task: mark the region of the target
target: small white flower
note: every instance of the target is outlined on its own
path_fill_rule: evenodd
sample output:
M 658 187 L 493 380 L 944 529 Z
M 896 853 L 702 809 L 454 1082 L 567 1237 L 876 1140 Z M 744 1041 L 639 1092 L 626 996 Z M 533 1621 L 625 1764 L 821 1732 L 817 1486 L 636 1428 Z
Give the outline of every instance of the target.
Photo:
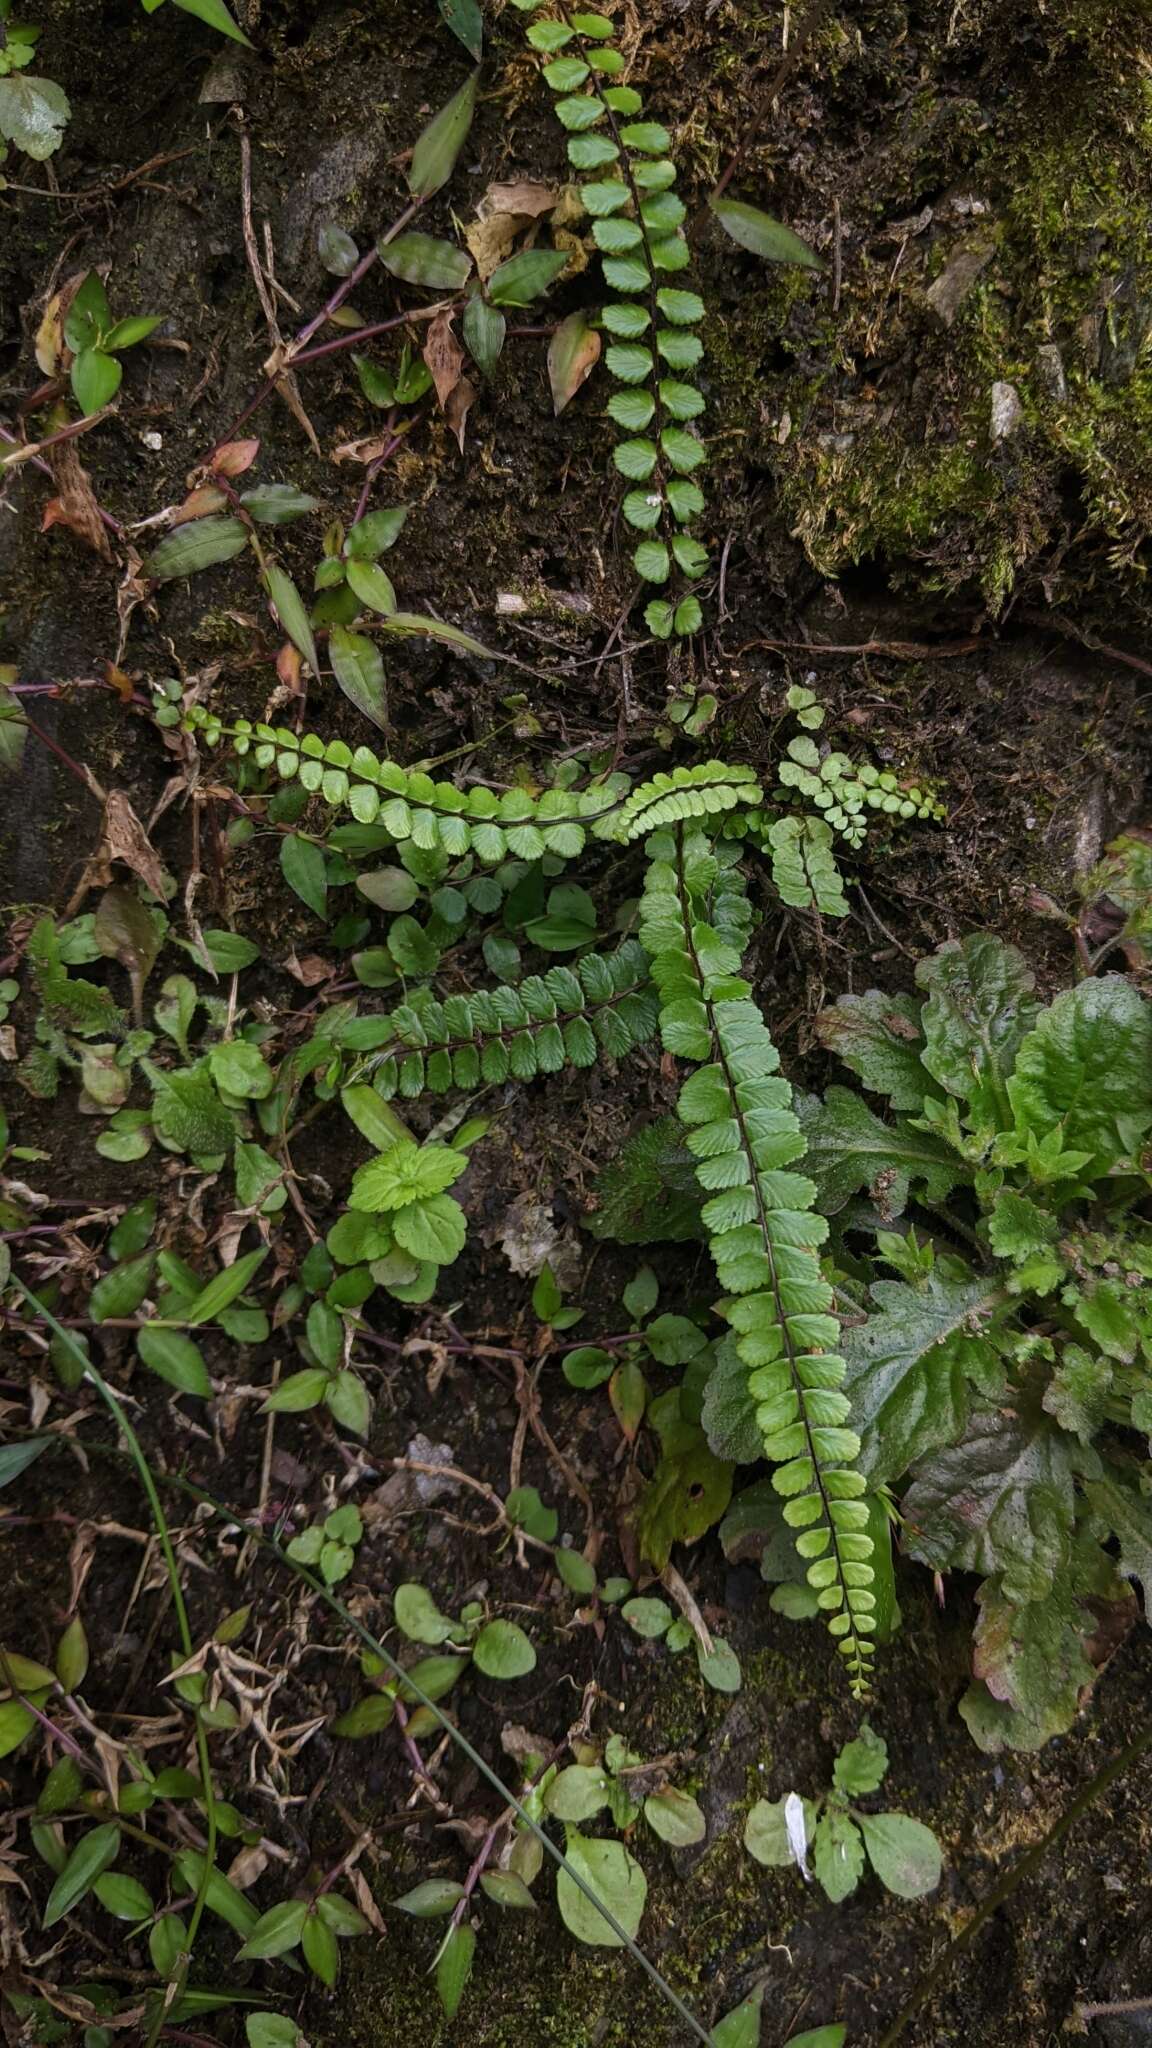
M 807 1827 L 803 1800 L 796 1792 L 790 1792 L 784 1800 L 784 1818 L 789 1848 L 793 1858 L 805 1881 L 811 1882 L 811 1875 L 807 1861 Z

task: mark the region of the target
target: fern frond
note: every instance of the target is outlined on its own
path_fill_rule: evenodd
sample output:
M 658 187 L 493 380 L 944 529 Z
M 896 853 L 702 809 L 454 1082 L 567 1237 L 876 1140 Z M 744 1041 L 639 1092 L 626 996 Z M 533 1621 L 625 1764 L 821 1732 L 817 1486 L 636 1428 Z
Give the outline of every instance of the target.
M 379 1021 L 389 1034 L 380 1051 L 373 1078 L 377 1092 L 386 1099 L 501 1083 L 507 1079 L 528 1080 L 571 1066 L 589 1068 L 604 1054 L 620 1058 L 656 1034 L 658 1015 L 645 949 L 633 939 L 611 954 L 588 954 L 573 967 L 555 966 L 542 976 L 527 976 L 516 988 L 507 985 L 437 1001 L 429 996 L 401 1005 Z
M 849 915 L 849 906 L 843 891 L 843 880 L 833 850 L 833 834 L 830 826 L 821 819 L 786 816 L 773 821 L 767 832 L 774 884 L 783 902 L 794 908 L 816 909 L 826 915 L 840 917 Z
M 624 801 L 609 830 L 598 826 L 596 835 L 630 841 L 664 826 L 696 818 L 718 816 L 739 806 L 754 806 L 762 800 L 754 769 L 712 760 L 689 767 L 679 765 L 669 773 L 662 772 L 639 786 Z
M 420 850 L 442 850 L 453 859 L 472 853 L 486 865 L 497 865 L 509 856 L 532 861 L 549 854 L 571 859 L 583 850 L 588 829 L 599 838 L 623 844 L 661 825 L 692 817 L 716 816 L 763 800 L 754 769 L 712 761 L 660 774 L 631 791 L 623 775 L 591 790 L 547 789 L 535 796 L 518 788 L 497 793 L 477 784 L 465 790 L 376 756 L 370 749 L 239 718 L 229 726 L 204 706 L 187 707 L 181 725 L 213 748 L 226 740 L 239 756 L 251 755 L 257 767 L 273 771 L 281 781 L 299 780 L 303 787 L 335 806 L 347 806 L 360 824 L 381 824 L 399 844 L 410 839 Z
M 681 1089 L 676 1106 L 706 1199 L 702 1215 L 741 1360 L 746 1364 L 765 1456 L 779 1467 L 773 1478 L 817 1598 L 845 1657 L 854 1694 L 867 1690 L 876 1605 L 864 1480 L 853 1468 L 861 1444 L 850 1426 L 832 1291 L 821 1274 L 818 1251 L 828 1226 L 813 1210 L 817 1189 L 805 1175 L 789 1170 L 804 1152 L 804 1141 L 774 1044 L 739 970 L 738 923 L 728 909 L 723 930 L 715 917 L 716 903 L 733 890 L 734 873 L 700 835 L 688 838 L 680 828 L 654 841 L 641 914 L 641 933 L 660 995 L 660 1030 L 665 1049 L 700 1064 Z

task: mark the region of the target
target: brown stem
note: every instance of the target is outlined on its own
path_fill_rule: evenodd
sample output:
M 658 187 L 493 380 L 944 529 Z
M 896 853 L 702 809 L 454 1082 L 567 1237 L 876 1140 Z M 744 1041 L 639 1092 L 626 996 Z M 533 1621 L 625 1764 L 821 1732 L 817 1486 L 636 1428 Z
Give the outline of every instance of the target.
M 763 121 L 816 31 L 831 11 L 835 0 L 814 0 L 802 23 L 796 38 L 785 53 L 766 90 L 757 102 L 737 149 L 698 214 L 689 232 L 689 240 L 693 239 L 709 216 L 711 203 L 724 192 L 752 147 Z

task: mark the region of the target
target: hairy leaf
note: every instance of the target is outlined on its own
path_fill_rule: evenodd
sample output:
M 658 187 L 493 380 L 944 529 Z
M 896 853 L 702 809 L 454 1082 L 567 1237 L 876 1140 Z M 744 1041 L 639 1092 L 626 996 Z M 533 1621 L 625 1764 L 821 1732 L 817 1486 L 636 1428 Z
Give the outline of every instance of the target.
M 1011 1413 L 989 1407 L 974 1409 L 961 1438 L 918 1464 L 903 1502 L 910 1553 L 936 1569 L 961 1568 L 986 1574 L 1002 1572 L 1005 1595 L 1016 1601 L 1043 1600 L 1068 1559 L 1075 1513 L 1074 1480 L 1077 1461 L 1088 1457 L 1040 1411 Z
M 968 1417 L 969 1397 L 964 1354 L 979 1332 L 982 1322 L 1001 1302 L 1001 1290 L 989 1279 L 952 1280 L 934 1270 L 918 1288 L 901 1281 L 877 1280 L 871 1291 L 878 1310 L 864 1324 L 844 1331 L 843 1348 L 854 1421 L 861 1438 L 860 1466 L 874 1484 L 902 1476 L 913 1462 L 961 1437 Z
M 989 934 L 974 933 L 959 941 L 948 941 L 916 968 L 916 979 L 929 993 L 921 1016 L 925 1040 L 923 1064 L 950 1093 L 967 1102 L 976 1124 L 997 1129 L 1010 1128 L 1012 1119 L 1006 1084 L 1018 1050 L 1038 1011 L 1032 996 L 1035 978 L 1018 950 Z
M 942 1138 L 917 1129 L 905 1117 L 886 1125 L 854 1091 L 836 1085 L 828 1089 L 822 1102 L 813 1097 L 797 1098 L 796 1108 L 807 1143 L 805 1169 L 818 1184 L 820 1209 L 834 1215 L 862 1187 L 882 1217 L 890 1220 L 904 1213 L 913 1184 L 932 1203 L 944 1202 L 954 1187 L 968 1176 L 968 1169 Z
M 869 1090 L 886 1095 L 896 1111 L 919 1111 L 927 1094 L 939 1091 L 922 1063 L 923 1039 L 919 1000 L 908 994 L 889 995 L 875 989 L 861 996 L 849 995 L 818 1013 L 815 1026 L 822 1043 L 855 1072 Z
M 1152 1124 L 1152 1007 L 1125 978 L 1110 975 L 1085 981 L 1059 995 L 1020 1046 L 1010 1086 L 1011 1103 L 1020 1124 L 1042 1135 L 1059 1123 L 1064 1147 L 1092 1154 L 1091 1177 L 1108 1172 L 1118 1160 L 1136 1149 Z

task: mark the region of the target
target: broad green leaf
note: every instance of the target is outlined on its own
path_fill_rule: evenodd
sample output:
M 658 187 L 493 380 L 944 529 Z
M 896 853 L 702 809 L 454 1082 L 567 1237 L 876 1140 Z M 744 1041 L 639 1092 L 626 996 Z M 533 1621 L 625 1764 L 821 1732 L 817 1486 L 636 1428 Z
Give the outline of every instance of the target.
M 158 582 L 194 574 L 203 569 L 233 559 L 248 546 L 248 532 L 242 522 L 233 517 L 210 517 L 174 527 L 145 560 L 145 573 Z
M 537 1659 L 535 1649 L 523 1629 L 516 1624 L 503 1619 L 494 1619 L 481 1629 L 473 1644 L 473 1659 L 478 1669 L 491 1679 L 513 1680 L 524 1676 L 535 1668 Z
M 185 1922 L 179 1916 L 167 1914 L 155 1922 L 149 1933 L 149 1953 L 154 1969 L 165 1980 L 170 1979 L 181 1956 L 188 1951 L 188 1932 Z M 294 2048 L 294 2044 L 287 2044 L 287 2048 Z
M 739 1660 L 735 1652 L 723 1638 L 714 1637 L 712 1651 L 708 1654 L 700 1643 L 696 1644 L 697 1663 L 701 1679 L 714 1690 L 726 1694 L 738 1693 L 742 1685 L 742 1672 Z
M 270 1394 L 264 1403 L 262 1412 L 304 1412 L 318 1405 L 323 1399 L 329 1386 L 329 1375 L 321 1368 L 307 1368 L 290 1375 Z
M 482 55 L 483 26 L 479 0 L 438 0 L 440 15 L 445 24 L 460 41 L 478 64 Z
M 142 1884 L 130 1876 L 109 1872 L 96 1879 L 93 1888 L 96 1897 L 104 1908 L 116 1918 L 132 1922 L 150 1921 L 155 1910 L 154 1903 Z
M 181 1392 L 209 1399 L 213 1390 L 202 1353 L 194 1342 L 177 1331 L 160 1327 L 145 1326 L 137 1334 L 136 1343 L 139 1356 L 148 1368 Z
M 791 1867 L 795 1861 L 789 1838 L 785 1812 L 785 1798 L 774 1801 L 758 1799 L 749 1810 L 744 1829 L 744 1846 L 754 1859 L 767 1867 Z M 812 1843 L 816 1825 L 816 1808 L 811 1800 L 803 1800 L 806 1842 Z
M 221 1041 L 210 1047 L 207 1054 L 208 1067 L 213 1079 L 222 1092 L 245 1099 L 260 1100 L 272 1092 L 275 1077 L 257 1047 L 242 1039 Z
M 318 677 L 320 673 L 319 661 L 306 607 L 292 580 L 277 562 L 268 561 L 263 572 L 263 579 L 280 625 L 309 667 L 313 675 Z
M 869 1723 L 863 1722 L 858 1736 L 849 1741 L 840 1751 L 833 1766 L 833 1781 L 837 1789 L 850 1799 L 863 1796 L 878 1789 L 888 1769 L 888 1752 L 885 1742 L 873 1732 Z
M 77 1615 L 67 1626 L 57 1645 L 55 1660 L 56 1674 L 64 1691 L 74 1693 L 82 1683 L 89 1664 L 89 1649 L 86 1634 L 81 1620 Z
M 100 406 L 108 406 L 119 390 L 124 370 L 116 356 L 110 356 L 101 348 L 82 348 L 72 366 L 72 392 L 81 411 L 87 414 L 100 411 Z
M 902 1502 L 909 1553 L 935 1569 L 959 1568 L 987 1574 L 1002 1572 L 1005 1594 L 1016 1602 L 1043 1599 L 1067 1563 L 1075 1513 L 1074 1472 L 1084 1453 L 1045 1416 L 1018 1399 L 1012 1411 L 983 1407 L 972 1411 L 962 1437 L 920 1462 Z
M 412 1582 L 399 1585 L 393 1597 L 394 1614 L 397 1625 L 409 1640 L 429 1645 L 438 1645 L 449 1640 L 457 1631 L 457 1624 L 439 1611 L 432 1597 L 422 1585 Z
M 472 122 L 479 78 L 477 69 L 423 129 L 414 147 L 408 173 L 409 190 L 415 198 L 426 199 L 433 195 L 450 177 Z
M 902 1281 L 877 1280 L 870 1291 L 877 1308 L 866 1323 L 844 1329 L 841 1349 L 848 1365 L 844 1389 L 852 1403 L 852 1423 L 862 1441 L 857 1467 L 875 1483 L 901 1477 L 915 1461 L 945 1445 L 954 1444 L 964 1431 L 970 1400 L 966 1370 L 982 1330 L 1007 1299 L 995 1279 L 948 1279 L 937 1268 L 916 1288 Z
M 31 1707 L 16 1699 L 10 1699 L 0 1703 L 0 1759 L 16 1750 L 29 1731 L 37 1725 L 36 1716 Z M 37 1692 L 28 1696 L 34 1706 L 42 1707 L 47 1696 L 47 1692 Z
M 480 1880 L 481 1890 L 495 1905 L 516 1910 L 537 1911 L 537 1904 L 522 1877 L 512 1870 L 483 1872 Z
M 285 1900 L 272 1907 L 257 1920 L 238 1953 L 237 1960 L 268 1960 L 286 1953 L 299 1944 L 308 1912 L 308 1903 L 304 1900 Z
M 847 2029 L 844 2024 L 831 2023 L 789 2038 L 786 2048 L 843 2048 L 847 2038 Z
M 821 261 L 799 236 L 768 214 L 749 204 L 720 195 L 709 200 L 710 209 L 733 241 L 770 262 L 797 265 L 816 270 L 824 268 Z
M 711 2030 L 712 2048 L 760 2048 L 762 2009 L 764 1986 L 759 1984 L 749 1997 L 722 2017 Z
M 679 1447 L 662 1455 L 637 1512 L 636 1532 L 643 1556 L 661 1571 L 668 1562 L 674 1543 L 694 1543 L 723 1516 L 730 1500 L 733 1481 L 733 1467 L 714 1455 L 701 1428 L 686 1429 Z
M 1120 1570 L 1126 1576 L 1139 1582 L 1144 1593 L 1146 1617 L 1152 1618 L 1152 1507 L 1146 1497 L 1116 1476 L 1108 1476 L 1087 1484 L 1085 1491 L 1091 1506 L 1118 1538 L 1120 1547 Z
M 569 259 L 566 251 L 526 250 L 515 254 L 497 267 L 489 279 L 487 287 L 488 297 L 493 305 L 519 307 L 527 306 L 540 296 L 566 267 Z
M 457 1202 L 447 1194 L 439 1194 L 413 1202 L 395 1215 L 394 1228 L 397 1243 L 418 1260 L 444 1265 L 452 1264 L 463 1249 L 467 1234 L 467 1227 L 463 1212 Z
M 394 586 L 384 570 L 375 562 L 369 562 L 353 557 L 348 560 L 346 567 L 347 582 L 363 605 L 378 613 L 386 615 L 396 611 L 396 596 Z
M 992 1755 L 1007 1749 L 1032 1751 L 1073 1726 L 1085 1688 L 1092 1684 L 1095 1671 L 1087 1653 L 1098 1623 L 1090 1610 L 1081 1604 L 1067 1575 L 1043 1600 L 1018 1604 L 1006 1598 L 999 1578 L 988 1579 L 976 1595 L 980 1611 L 974 1634 L 973 1666 L 976 1682 L 960 1702 L 960 1711 L 979 1747 Z
M 0 1490 L 9 1485 L 39 1457 L 56 1439 L 46 1436 L 0 1446 Z
M 247 1937 L 255 1927 L 260 1917 L 252 1903 L 214 1866 L 210 1871 L 205 1895 L 208 1908 L 243 1937 Z M 200 1852 L 193 1850 L 182 1850 L 175 1857 L 175 1868 L 185 1886 L 194 1893 L 198 1892 L 204 1868 L 204 1859 Z
M 464 1888 L 458 1881 L 446 1879 L 430 1879 L 422 1882 L 401 1897 L 392 1902 L 397 1909 L 419 1918 L 435 1917 L 450 1913 L 464 1894 Z
M 388 1150 L 359 1168 L 355 1174 L 349 1196 L 350 1208 L 372 1214 L 399 1211 L 419 1199 L 435 1196 L 458 1180 L 468 1166 L 467 1157 L 448 1146 L 431 1143 L 419 1146 L 409 1136 L 391 1140 Z
M 200 1157 L 224 1154 L 230 1150 L 235 1136 L 235 1126 L 232 1116 L 222 1104 L 208 1074 L 206 1063 L 200 1062 L 193 1068 L 161 1074 L 157 1069 L 151 1076 L 156 1087 L 153 1109 L 153 1120 L 157 1134 L 175 1149 Z
M 896 1811 L 877 1815 L 861 1814 L 856 1815 L 871 1865 L 887 1890 L 902 1898 L 916 1899 L 935 1889 L 940 1880 L 942 1865 L 940 1845 L 932 1831 L 918 1820 Z
M 197 1294 L 184 1311 L 181 1319 L 192 1326 L 213 1321 L 241 1295 L 267 1256 L 267 1250 L 263 1248 L 238 1257 L 230 1266 L 225 1268 Z
M 1023 1128 L 1043 1135 L 1059 1123 L 1064 1148 L 1092 1154 L 1091 1178 L 1107 1173 L 1119 1159 L 1136 1151 L 1152 1124 L 1152 1007 L 1124 977 L 1109 975 L 1086 980 L 1060 994 L 1035 1020 L 1034 1028 L 1020 1046 L 1008 1091 L 1016 1119 Z
M 476 1943 L 476 1933 L 470 1925 L 462 1923 L 452 1928 L 437 1958 L 435 1977 L 437 1993 L 446 2018 L 450 2022 L 457 2013 L 471 1973 Z
M 292 832 L 280 840 L 280 868 L 285 881 L 294 892 L 317 917 L 324 921 L 327 913 L 327 869 L 323 848 L 315 842 Z
M 990 934 L 974 933 L 959 941 L 949 941 L 917 966 L 916 980 L 929 994 L 920 1017 L 925 1041 L 922 1064 L 949 1093 L 968 1103 L 975 1123 L 995 1129 L 1009 1129 L 1012 1121 L 1006 1084 L 1019 1048 L 1036 1017 L 1033 974 L 1018 950 Z
M 65 127 L 71 116 L 70 103 L 63 89 L 52 80 L 18 71 L 0 79 L 0 137 L 36 161 L 44 161 L 59 148 Z
M 567 1860 L 633 1941 L 637 1937 L 647 1896 L 647 1881 L 641 1868 L 620 1840 L 586 1838 L 571 1827 L 566 1834 L 565 1848 Z M 557 1903 L 564 1923 L 574 1937 L 590 1946 L 623 1947 L 621 1936 L 564 1869 L 557 1875 Z
M 387 1693 L 381 1692 L 366 1696 L 332 1723 L 333 1734 L 346 1739 L 361 1739 L 377 1734 L 390 1725 L 395 1717 L 393 1698 Z
M 121 1841 L 120 1829 L 114 1823 L 104 1823 L 81 1837 L 69 1855 L 66 1864 L 53 1885 L 45 1908 L 42 1925 L 46 1931 L 74 1908 L 93 1886 L 96 1880 L 110 1865 L 119 1853 Z
M 865 1858 L 859 1831 L 851 1818 L 833 1805 L 828 1807 L 818 1820 L 812 1844 L 812 1868 L 816 1879 L 832 1903 L 839 1903 L 855 1890 L 864 1869 Z
M 621 1611 L 624 1618 L 637 1635 L 647 1640 L 659 1639 L 673 1623 L 673 1612 L 667 1602 L 653 1596 L 638 1596 L 627 1601 Z
M 273 2012 L 251 2012 L 245 2016 L 245 2031 L 249 2048 L 297 2048 L 302 2038 L 297 2022 L 289 2016 Z
M 353 1083 L 342 1089 L 340 1099 L 345 1112 L 370 1144 L 382 1155 L 397 1142 L 412 1143 L 411 1133 L 391 1105 L 383 1100 L 374 1088 L 365 1083 Z
M 873 1200 L 884 1218 L 893 1219 L 904 1213 L 913 1183 L 932 1204 L 945 1201 L 955 1185 L 968 1179 L 970 1171 L 943 1138 L 915 1128 L 906 1117 L 885 1124 L 854 1090 L 832 1085 L 823 1098 L 796 1096 L 795 1105 L 807 1143 L 803 1169 L 817 1184 L 821 1212 L 834 1215 L 861 1189 L 873 1191 Z
M 462 328 L 465 345 L 482 374 L 490 375 L 503 349 L 506 333 L 506 322 L 502 313 L 495 307 L 488 304 L 480 292 L 476 292 L 468 299 L 463 318 Z
M 354 706 L 375 725 L 383 730 L 387 728 L 387 692 L 383 660 L 379 649 L 369 637 L 338 624 L 330 627 L 328 651 L 333 673 L 342 692 Z
M 472 260 L 467 251 L 447 242 L 414 231 L 402 234 L 392 241 L 378 244 L 379 260 L 389 272 L 407 282 L 437 290 L 459 291 L 467 281 L 472 269 Z
M 603 1768 L 598 1766 L 572 1765 L 559 1771 L 548 1786 L 544 1796 L 544 1805 L 552 1816 L 566 1823 L 575 1824 L 591 1818 L 609 1804 L 610 1782 Z
M 713 1360 L 705 1383 L 701 1408 L 701 1421 L 711 1453 L 724 1463 L 756 1463 L 762 1455 L 762 1433 L 756 1420 L 756 1401 L 748 1389 L 748 1369 L 739 1355 L 734 1334 L 730 1333 L 716 1345 Z
M 652 1830 L 664 1841 L 674 1847 L 690 1846 L 704 1840 L 707 1830 L 704 1814 L 695 1799 L 681 1790 L 670 1788 L 660 1793 L 649 1795 L 644 1804 L 644 1816 Z
M 98 1280 L 90 1295 L 88 1311 L 92 1320 L 99 1323 L 111 1319 L 121 1319 L 133 1315 L 150 1291 L 154 1268 L 154 1254 L 148 1253 L 118 1265 Z
M 346 557 L 367 560 L 374 560 L 394 545 L 408 516 L 408 506 L 381 508 L 364 516 L 349 529 L 344 544 L 343 552 Z
M 327 223 L 320 228 L 317 236 L 318 254 L 325 269 L 331 274 L 342 277 L 350 276 L 360 259 L 360 250 L 351 235 L 334 223 Z
M 241 495 L 241 502 L 253 520 L 261 524 L 278 525 L 287 523 L 318 510 L 320 501 L 292 484 L 280 483 L 253 487 Z
M 336 1934 L 324 1918 L 317 1912 L 312 1912 L 305 1918 L 301 1938 L 301 1945 L 304 1958 L 313 1974 L 330 1989 L 335 1985 L 339 1972 L 339 1954 Z

